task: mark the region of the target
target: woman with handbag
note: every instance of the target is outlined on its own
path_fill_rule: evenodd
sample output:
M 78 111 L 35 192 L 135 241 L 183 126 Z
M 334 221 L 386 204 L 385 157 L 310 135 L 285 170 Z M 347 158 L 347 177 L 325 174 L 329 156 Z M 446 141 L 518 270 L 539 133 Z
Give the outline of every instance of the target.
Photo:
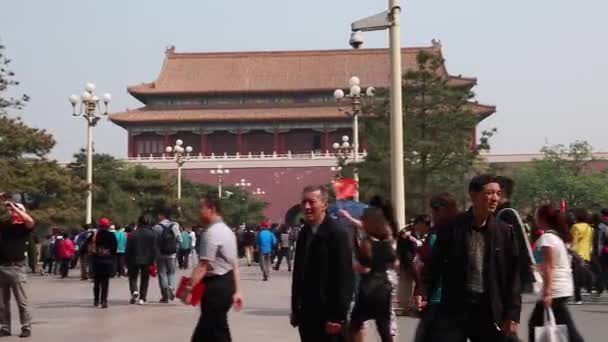
M 536 248 L 540 250 L 542 258 L 540 268 L 543 281 L 542 299 L 538 301 L 530 317 L 529 324 L 529 341 L 535 341 L 535 327 L 543 326 L 545 311 L 551 309 L 554 314 L 556 324 L 567 326 L 568 333 L 570 342 L 580 342 L 585 341 L 576 328 L 572 317 L 567 306 L 567 301 L 573 294 L 574 290 L 571 263 L 565 243 L 569 243 L 572 239 L 565 216 L 559 209 L 555 209 L 550 205 L 544 205 L 538 209 L 536 216 L 536 226 L 546 232 L 537 240 Z

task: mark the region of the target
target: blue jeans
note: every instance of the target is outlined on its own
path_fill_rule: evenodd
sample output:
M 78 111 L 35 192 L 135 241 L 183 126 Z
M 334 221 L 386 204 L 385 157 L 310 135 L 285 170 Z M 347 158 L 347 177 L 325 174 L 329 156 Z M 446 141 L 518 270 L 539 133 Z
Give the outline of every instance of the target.
M 161 291 L 168 288 L 175 289 L 176 279 L 176 256 L 160 256 L 157 260 L 157 265 L 159 284 Z

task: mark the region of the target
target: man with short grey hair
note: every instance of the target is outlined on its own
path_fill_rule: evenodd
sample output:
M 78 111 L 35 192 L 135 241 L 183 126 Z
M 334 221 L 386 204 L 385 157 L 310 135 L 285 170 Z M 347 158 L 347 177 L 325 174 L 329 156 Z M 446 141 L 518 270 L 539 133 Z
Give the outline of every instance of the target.
M 291 324 L 299 329 L 300 337 L 303 342 L 345 341 L 345 326 L 353 290 L 352 243 L 346 230 L 342 228 L 327 214 L 328 200 L 328 193 L 326 187 L 314 185 L 303 189 L 301 206 L 306 224 L 299 234 L 297 240 L 293 272 L 292 291 Z
M 22 328 L 20 337 L 27 337 L 31 336 L 31 316 L 29 308 L 28 299 L 25 291 L 26 275 L 26 259 L 25 255 L 27 242 L 34 226 L 34 220 L 27 214 L 23 205 L 14 202 L 3 195 L 3 205 L 11 216 L 11 223 L 0 223 L 0 337 L 11 335 L 11 319 L 10 304 L 11 288 L 16 300 L 20 317 L 20 321 Z

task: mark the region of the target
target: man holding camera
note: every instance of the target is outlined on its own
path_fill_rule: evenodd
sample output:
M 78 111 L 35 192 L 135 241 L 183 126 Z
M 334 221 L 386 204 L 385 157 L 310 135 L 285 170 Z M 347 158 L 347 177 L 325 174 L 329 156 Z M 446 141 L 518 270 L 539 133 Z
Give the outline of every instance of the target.
M 22 328 L 20 337 L 27 337 L 31 336 L 31 315 L 29 309 L 27 296 L 25 291 L 26 275 L 26 259 L 25 255 L 27 242 L 34 226 L 34 220 L 27 214 L 23 204 L 12 202 L 5 194 L 0 194 L 3 199 L 4 206 L 10 215 L 10 223 L 4 222 L 0 222 L 0 337 L 11 335 L 11 324 L 10 301 L 11 288 L 17 302 L 20 316 L 20 321 Z

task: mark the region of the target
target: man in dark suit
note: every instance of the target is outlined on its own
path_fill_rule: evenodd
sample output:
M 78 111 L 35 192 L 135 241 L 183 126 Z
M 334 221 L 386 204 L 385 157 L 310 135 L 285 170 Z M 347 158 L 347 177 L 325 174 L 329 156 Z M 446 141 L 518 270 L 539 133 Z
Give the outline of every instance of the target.
M 504 341 L 516 333 L 521 311 L 521 287 L 519 267 L 519 249 L 511 227 L 494 218 L 493 214 L 499 203 L 501 190 L 496 178 L 488 175 L 481 175 L 473 178 L 469 186 L 472 208 L 438 229 L 438 233 L 430 266 L 423 276 L 423 295 L 433 293 L 437 287 L 441 287 L 441 301 L 438 307 L 438 315 L 435 326 L 427 341 L 465 342 L 468 337 L 472 342 L 493 341 Z
M 347 316 L 353 292 L 352 245 L 347 232 L 342 228 L 327 214 L 328 198 L 328 191 L 323 186 L 308 186 L 303 191 L 301 206 L 304 213 L 305 224 L 297 238 L 292 286 L 292 303 L 291 322 L 294 327 L 298 327 L 302 342 L 345 341 L 345 328 Z

